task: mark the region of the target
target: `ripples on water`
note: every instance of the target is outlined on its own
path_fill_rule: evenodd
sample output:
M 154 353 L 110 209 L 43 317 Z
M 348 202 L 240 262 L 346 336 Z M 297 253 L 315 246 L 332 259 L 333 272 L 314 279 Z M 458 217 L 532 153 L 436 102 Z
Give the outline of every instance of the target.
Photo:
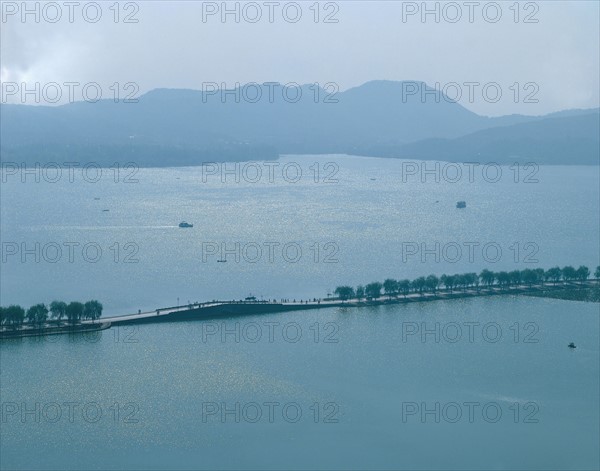
M 505 167 L 501 181 L 491 184 L 476 174 L 474 183 L 420 182 L 418 177 L 403 177 L 400 160 L 331 156 L 301 156 L 282 158 L 279 168 L 290 162 L 302 163 L 303 178 L 295 184 L 276 176 L 271 184 L 266 176 L 257 183 L 237 182 L 221 183 L 220 177 L 203 176 L 201 168 L 141 169 L 136 176 L 138 183 L 114 183 L 112 172 L 96 184 L 77 179 L 72 184 L 65 178 L 56 183 L 21 183 L 17 176 L 2 184 L 2 240 L 41 244 L 93 243 L 103 251 L 97 264 L 84 261 L 80 250 L 75 252 L 74 263 L 69 263 L 67 247 L 57 263 L 21 263 L 18 256 L 9 257 L 3 268 L 11 275 L 4 278 L 1 289 L 3 303 L 30 304 L 62 299 L 97 298 L 104 303 L 106 315 L 118 315 L 187 301 L 243 298 L 250 293 L 267 298 L 304 298 L 323 297 L 338 284 L 355 285 L 389 277 L 408 278 L 435 273 L 526 268 L 524 244 L 536 243 L 539 266 L 587 264 L 594 267 L 599 258 L 598 236 L 600 211 L 597 173 L 586 167 L 542 167 L 536 177 L 540 183 L 514 183 L 512 171 Z M 202 262 L 203 243 L 233 243 L 261 245 L 263 253 L 256 263 L 216 263 L 217 255 Z M 403 260 L 402 244 L 412 242 L 431 246 L 457 243 L 465 250 L 455 263 L 437 262 L 430 255 L 423 264 L 417 255 Z M 279 248 L 271 264 L 265 243 L 297 243 L 303 251 L 298 263 L 286 263 Z M 322 170 L 330 160 L 338 163 L 337 183 L 315 183 L 311 167 L 316 161 Z M 481 248 L 485 243 L 497 243 L 503 251 L 497 264 L 485 263 Z M 472 264 L 465 243 L 478 243 Z M 195 224 L 193 229 L 178 229 L 177 224 L 184 220 Z M 457 200 L 467 200 L 466 211 L 454 208 Z M 521 244 L 516 264 L 514 242 Z M 124 263 L 124 257 L 131 254 L 136 263 Z M 252 246 L 248 246 L 248 259 L 253 258 Z
M 60 336 L 1 343 L 0 390 L 3 404 L 99 403 L 104 415 L 95 423 L 63 417 L 55 423 L 4 416 L 1 431 L 0 465 L 6 469 L 598 469 L 599 407 L 598 304 L 507 296 L 353 309 L 333 309 L 198 322 L 149 325 L 103 331 L 98 338 Z M 336 159 L 340 167 L 338 184 L 289 183 L 225 185 L 217 181 L 203 183 L 199 169 L 144 169 L 138 173 L 139 183 L 127 185 L 114 183 L 2 184 L 2 241 L 98 243 L 109 254 L 98 262 L 18 263 L 13 260 L 2 264 L 2 304 L 99 298 L 108 316 L 187 301 L 244 297 L 250 292 L 270 298 L 323 296 L 340 282 L 354 285 L 388 277 L 407 278 L 433 273 L 478 271 L 487 266 L 482 260 L 447 263 L 402 261 L 401 242 L 496 242 L 506 247 L 516 241 L 538 243 L 539 266 L 598 264 L 598 175 L 583 167 L 542 167 L 537 185 L 516 184 L 509 178 L 496 184 L 426 184 L 402 182 L 400 162 L 392 160 L 307 156 L 305 166 Z M 339 245 L 338 263 L 314 263 L 311 253 L 297 263 L 201 263 L 201 243 L 222 241 L 322 243 L 332 241 Z M 232 403 L 299 403 L 304 414 L 297 424 L 278 417 L 272 422 L 203 421 L 203 402 Z M 478 417 L 474 422 L 403 420 L 402 403 L 433 404 L 472 402 L 498 404 L 504 416 L 495 424 Z M 206 335 L 209 328 L 234 329 L 236 322 L 243 328 L 254 322 L 264 330 L 260 341 Z M 406 328 L 451 328 L 449 322 L 463 326 L 463 337 L 454 343 L 434 336 L 406 335 Z M 113 263 L 110 245 L 136 242 L 138 264 Z M 279 329 L 270 343 L 265 323 L 298 324 L 303 334 L 297 342 L 285 341 Z M 478 329 L 472 342 L 467 339 L 465 323 L 496 324 L 503 332 L 497 342 L 488 341 Z M 311 405 L 336 404 L 336 423 L 314 423 Z M 134 424 L 113 419 L 113 404 L 135 405 Z M 529 267 L 513 261 L 511 254 L 489 268 L 496 270 Z M 527 403 L 536 404 L 538 423 L 523 423 Z M 181 220 L 194 223 L 194 229 L 178 229 Z M 336 330 L 331 343 L 323 341 L 331 326 Z M 467 200 L 467 210 L 455 210 L 457 200 Z M 515 424 L 513 404 L 518 402 L 519 420 Z M 579 346 L 574 352 L 565 347 L 572 340 Z

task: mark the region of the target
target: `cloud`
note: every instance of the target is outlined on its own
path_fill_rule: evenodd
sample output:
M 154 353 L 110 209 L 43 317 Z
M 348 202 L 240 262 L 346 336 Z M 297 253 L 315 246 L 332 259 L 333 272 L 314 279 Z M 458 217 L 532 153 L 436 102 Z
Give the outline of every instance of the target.
M 566 108 L 598 106 L 600 39 L 597 2 L 536 2 L 535 23 L 523 22 L 532 12 L 521 4 L 517 22 L 508 2 L 503 4 L 502 19 L 495 23 L 487 21 L 477 9 L 470 23 L 465 9 L 461 20 L 453 24 L 441 9 L 438 23 L 432 15 L 403 17 L 403 9 L 408 2 L 337 2 L 337 10 L 326 11 L 322 2 L 317 13 L 311 3 L 303 3 L 302 18 L 297 22 L 287 21 L 281 10 L 275 10 L 272 23 L 264 4 L 261 20 L 253 24 L 243 13 L 244 3 L 239 4 L 239 14 L 229 14 L 223 24 L 221 14 L 206 15 L 206 4 L 221 8 L 221 2 L 136 2 L 138 11 L 120 11 L 117 23 L 109 3 L 103 3 L 102 20 L 92 24 L 76 15 L 73 23 L 63 20 L 57 23 L 10 21 L 2 25 L 2 62 L 0 68 L 2 81 L 99 82 L 106 91 L 114 83 L 136 82 L 140 94 L 154 88 L 201 88 L 203 82 L 224 82 L 232 88 L 237 83 L 270 81 L 308 83 L 334 82 L 343 90 L 376 79 L 401 80 L 422 80 L 432 84 L 479 82 L 481 87 L 490 82 L 498 82 L 502 88 L 502 99 L 495 103 L 479 95 L 475 100 L 460 99 L 465 106 L 481 114 L 496 115 L 512 113 L 541 114 Z M 523 99 L 527 92 L 524 85 L 533 82 L 538 86 L 537 103 L 526 103 Z M 123 23 L 124 18 L 133 13 L 137 23 Z M 325 18 L 332 14 L 337 23 L 326 23 Z M 225 2 L 232 12 L 237 2 Z M 427 7 L 432 9 L 437 2 L 430 2 Z M 517 98 L 512 88 L 520 89 Z

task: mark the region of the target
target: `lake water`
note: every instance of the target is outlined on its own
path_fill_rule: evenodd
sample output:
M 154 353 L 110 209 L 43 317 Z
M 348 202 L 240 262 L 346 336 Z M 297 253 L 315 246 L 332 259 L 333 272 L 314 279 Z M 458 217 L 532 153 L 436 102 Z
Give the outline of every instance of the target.
M 0 390 L 2 401 L 0 465 L 4 469 L 590 469 L 599 468 L 599 304 L 522 297 L 501 297 L 367 308 L 335 309 L 112 329 L 97 335 L 7 341 L 0 344 Z M 1 194 L 2 305 L 99 298 L 107 316 L 198 300 L 242 298 L 250 293 L 267 298 L 323 297 L 337 285 L 456 272 L 587 264 L 593 271 L 600 257 L 598 167 L 541 167 L 532 178 L 530 170 L 503 167 L 499 182 L 475 169 L 471 183 L 463 166 L 463 177 L 453 184 L 449 166 L 438 183 L 430 176 L 424 184 L 409 162 L 341 156 L 293 156 L 279 160 L 271 177 L 262 163 L 263 176 L 255 184 L 255 167 L 229 175 L 223 184 L 218 169 L 143 169 L 136 173 L 137 182 L 123 183 L 130 172 L 104 172 L 99 183 L 87 182 L 77 170 L 71 183 L 65 171 L 55 184 L 27 176 L 3 174 Z M 195 225 L 190 230 L 176 227 L 183 219 Z M 454 208 L 459 199 L 468 202 L 465 210 Z M 572 352 L 565 346 L 573 340 L 579 347 Z M 303 177 L 294 182 L 299 164 Z M 224 242 L 229 253 L 219 253 Z

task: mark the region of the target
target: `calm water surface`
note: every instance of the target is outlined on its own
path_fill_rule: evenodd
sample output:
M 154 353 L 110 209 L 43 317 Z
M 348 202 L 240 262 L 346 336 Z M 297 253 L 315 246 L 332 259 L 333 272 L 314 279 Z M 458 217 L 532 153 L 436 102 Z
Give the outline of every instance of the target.
M 375 308 L 335 309 L 112 329 L 97 336 L 64 336 L 3 342 L 0 346 L 0 390 L 2 402 L 0 465 L 5 469 L 599 469 L 599 306 L 594 304 L 534 298 L 505 296 Z M 85 261 L 77 250 L 72 264 L 64 254 L 56 263 L 8 255 L 3 245 L 1 304 L 99 298 L 108 316 L 192 300 L 245 297 L 249 292 L 270 298 L 323 296 L 338 284 L 456 272 L 573 264 L 598 265 L 599 192 L 597 167 L 543 167 L 537 175 L 538 183 L 516 183 L 506 167 L 503 179 L 492 184 L 477 176 L 473 183 L 403 181 L 401 162 L 377 159 L 307 156 L 282 158 L 281 164 L 300 161 L 306 176 L 295 184 L 276 176 L 275 181 L 224 183 L 212 176 L 205 183 L 200 169 L 146 169 L 137 174 L 138 183 L 114 183 L 111 175 L 96 184 L 64 178 L 53 184 L 7 179 L 2 185 L 2 242 L 98 244 L 103 250 L 98 262 Z M 292 264 L 275 251 L 275 260 L 215 262 L 219 255 L 202 259 L 202 243 L 297 243 L 303 250 L 300 260 Z M 466 252 L 456 261 L 403 257 L 402 243 L 499 245 L 503 254 L 492 264 L 477 249 L 471 260 Z M 309 167 L 318 161 L 321 169 L 332 160 L 339 164 L 338 183 L 315 182 Z M 334 263 L 325 263 L 325 243 L 335 243 Z M 535 255 L 522 251 L 525 243 L 535 243 Z M 178 229 L 181 220 L 194 223 L 194 229 Z M 457 200 L 467 200 L 467 210 L 455 210 Z M 572 340 L 579 346 L 574 352 L 565 347 Z M 123 246 L 134 243 L 134 256 Z M 129 253 L 138 263 L 123 262 Z
M 71 184 L 65 169 L 58 183 L 36 182 L 30 177 L 24 185 L 18 176 L 5 177 L 1 193 L 2 221 L 0 232 L 3 243 L 18 244 L 18 254 L 5 256 L 1 291 L 2 303 L 32 304 L 60 299 L 101 299 L 107 315 L 115 315 L 191 301 L 240 298 L 251 294 L 268 298 L 323 297 L 338 284 L 359 284 L 386 278 L 413 278 L 421 275 L 476 271 L 486 267 L 495 270 L 571 264 L 599 265 L 600 199 L 598 167 L 541 167 L 533 177 L 521 168 L 516 184 L 514 171 L 504 166 L 500 180 L 491 184 L 476 170 L 470 184 L 466 166 L 458 183 L 428 178 L 426 183 L 404 171 L 400 160 L 331 156 L 298 156 L 281 159 L 270 184 L 267 166 L 262 165 L 263 177 L 256 183 L 227 177 L 203 175 L 201 168 L 142 169 L 133 177 L 138 183 L 122 182 L 132 173 L 121 170 L 116 184 L 114 172 L 105 169 L 99 183 L 87 183 L 77 171 Z M 226 255 L 228 263 L 216 263 L 220 255 L 205 255 L 208 248 L 223 244 L 240 256 Z M 403 257 L 403 244 L 416 244 L 420 253 Z M 302 166 L 302 178 L 293 184 L 295 164 Z M 184 220 L 194 224 L 193 229 L 181 229 L 176 226 Z M 466 211 L 454 208 L 458 200 L 467 201 Z M 422 256 L 422 244 L 438 253 Z M 336 162 L 338 170 L 325 167 L 330 162 Z M 287 163 L 288 179 L 281 176 Z M 269 258 L 269 243 L 273 249 L 273 258 Z M 28 248 L 34 255 L 22 255 Z M 247 169 L 249 180 L 255 176 Z
M 599 376 L 598 305 L 507 296 L 503 297 L 372 308 L 339 309 L 124 328 L 106 331 L 99 337 L 62 337 L 5 342 L 2 346 L 2 404 L 15 404 L 19 412 L 6 416 L 2 428 L 2 468 L 11 469 L 375 469 L 598 469 Z M 579 347 L 571 352 L 565 345 L 574 339 Z M 268 403 L 278 403 L 270 421 Z M 23 413 L 25 406 L 34 411 L 37 403 L 39 415 Z M 67 402 L 78 404 L 69 418 Z M 419 413 L 407 415 L 416 403 Z M 468 403 L 473 404 L 473 417 L 469 417 Z M 120 404 L 120 416 L 115 415 L 115 404 Z

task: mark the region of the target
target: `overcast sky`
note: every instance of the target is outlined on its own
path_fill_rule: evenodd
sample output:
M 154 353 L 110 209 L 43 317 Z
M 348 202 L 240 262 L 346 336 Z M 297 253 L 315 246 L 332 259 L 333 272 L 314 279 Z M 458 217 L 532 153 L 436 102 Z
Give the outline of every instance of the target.
M 461 104 L 480 114 L 495 115 L 514 113 L 543 114 L 564 109 L 597 107 L 599 102 L 600 13 L 598 1 L 564 2 L 552 1 L 516 2 L 427 2 L 430 13 L 423 18 L 421 2 L 378 2 L 356 1 L 321 2 L 316 9 L 313 1 L 272 5 L 267 2 L 225 2 L 227 9 L 240 11 L 238 19 L 234 13 L 221 18 L 222 2 L 120 2 L 118 22 L 111 2 L 100 2 L 101 19 L 93 23 L 98 10 L 87 2 L 71 7 L 65 2 L 27 4 L 31 10 L 39 9 L 39 18 L 33 12 L 23 18 L 20 2 L 2 2 L 1 69 L 4 102 L 23 102 L 21 93 L 6 95 L 7 82 L 26 82 L 32 89 L 35 83 L 96 82 L 102 85 L 103 97 L 111 98 L 110 84 L 132 82 L 139 86 L 138 95 L 157 87 L 201 89 L 205 82 L 223 83 L 231 89 L 238 83 L 269 81 L 324 84 L 333 81 L 342 91 L 371 80 L 421 80 L 455 94 L 461 92 Z M 34 105 L 35 95 L 28 95 L 25 102 Z M 68 88 L 62 86 L 63 100 L 68 99 Z M 494 103 L 498 86 L 503 96 Z M 75 90 L 74 99 L 82 99 L 81 91 Z M 483 86 L 494 82 L 486 87 L 489 96 L 484 99 Z M 127 15 L 138 23 L 125 23 Z M 63 15 L 54 23 L 58 9 Z M 474 96 L 469 100 L 469 89 L 474 90 Z M 468 87 L 467 81 L 481 84 Z M 68 19 L 72 7 L 73 23 Z

